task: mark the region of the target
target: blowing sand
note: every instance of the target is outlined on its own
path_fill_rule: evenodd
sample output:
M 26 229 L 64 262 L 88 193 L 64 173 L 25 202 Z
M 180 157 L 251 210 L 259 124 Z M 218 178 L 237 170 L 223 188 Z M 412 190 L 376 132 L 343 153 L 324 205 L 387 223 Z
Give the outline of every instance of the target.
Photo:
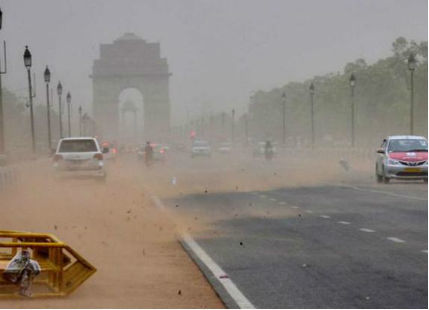
M 246 156 L 216 154 L 211 158 L 199 158 L 191 159 L 187 153 L 174 153 L 165 164 L 158 163 L 148 169 L 132 155 L 124 156 L 115 163 L 109 163 L 107 185 L 91 180 L 72 180 L 56 182 L 49 174 L 49 163 L 39 163 L 26 166 L 21 176 L 22 183 L 7 193 L 0 194 L 1 215 L 0 220 L 0 230 L 16 230 L 53 233 L 74 248 L 98 269 L 97 273 L 67 298 L 22 300 L 0 300 L 0 307 L 13 308 L 192 308 L 219 308 L 223 305 L 194 263 L 190 260 L 177 241 L 178 235 L 183 230 L 202 233 L 209 228 L 212 217 L 202 214 L 191 214 L 177 210 L 161 211 L 152 204 L 150 195 L 156 195 L 165 200 L 179 198 L 189 194 L 197 194 L 223 192 L 261 191 L 284 187 L 315 186 L 322 184 L 337 183 L 351 177 L 341 169 L 336 159 L 328 160 L 290 156 L 276 159 L 271 162 Z M 268 214 L 266 209 L 242 216 L 284 217 L 290 215 L 273 210 Z M 236 216 L 232 210 L 225 217 Z
M 220 308 L 224 307 L 195 264 L 190 260 L 177 241 L 177 230 L 175 224 L 168 217 L 153 206 L 146 191 L 141 187 L 141 170 L 119 162 L 109 167 L 109 175 L 107 184 L 98 183 L 93 180 L 75 180 L 55 182 L 48 173 L 48 163 L 28 168 L 22 173 L 21 184 L 8 192 L 0 194 L 1 215 L 0 220 L 0 230 L 17 230 L 52 233 L 74 248 L 99 270 L 73 293 L 66 298 L 4 300 L 0 300 L 0 307 L 5 308 Z

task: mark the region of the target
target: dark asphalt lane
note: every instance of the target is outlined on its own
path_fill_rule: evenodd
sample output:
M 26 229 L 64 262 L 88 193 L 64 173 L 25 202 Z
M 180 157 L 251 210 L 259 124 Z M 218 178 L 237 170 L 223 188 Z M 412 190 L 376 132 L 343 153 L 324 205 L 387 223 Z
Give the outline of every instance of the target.
M 419 187 L 415 194 L 411 185 L 405 185 L 412 189 L 404 194 L 422 199 L 406 198 L 373 191 L 371 186 L 363 190 L 334 186 L 279 189 L 267 192 L 205 194 L 189 196 L 166 203 L 171 206 L 179 204 L 181 210 L 198 218 L 211 219 L 210 229 L 192 235 L 200 245 L 228 274 L 242 292 L 256 307 L 263 308 L 427 308 L 427 253 L 421 251 L 427 250 L 427 202 L 423 193 L 428 189 Z M 393 188 L 377 189 L 392 193 L 398 192 Z

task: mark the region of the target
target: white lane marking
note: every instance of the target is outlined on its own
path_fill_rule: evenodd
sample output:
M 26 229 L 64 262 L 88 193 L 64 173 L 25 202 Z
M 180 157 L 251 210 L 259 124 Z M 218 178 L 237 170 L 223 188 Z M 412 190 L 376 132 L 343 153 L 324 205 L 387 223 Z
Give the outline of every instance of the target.
M 349 185 L 340 184 L 336 185 L 339 187 L 343 187 L 353 189 L 359 191 L 364 191 L 376 193 L 384 194 L 392 196 L 410 199 L 420 200 L 423 201 L 427 201 L 427 198 L 418 197 L 414 196 L 405 195 L 393 193 L 379 190 L 366 189 L 355 186 Z
M 365 228 L 361 228 L 358 230 L 365 232 L 372 233 L 376 231 L 371 229 Z
M 327 219 L 332 218 L 330 216 L 326 215 L 320 215 L 321 218 L 323 218 Z
M 274 198 L 270 198 L 270 201 L 272 201 L 276 202 L 278 200 Z
M 394 237 L 387 237 L 387 240 L 389 240 L 393 242 L 400 243 L 405 243 L 405 241 L 401 239 Z
M 243 294 L 237 287 L 232 280 L 228 278 L 223 278 L 226 274 L 219 265 L 217 265 L 214 261 L 198 244 L 191 236 L 185 233 L 183 236 L 183 240 L 194 253 L 206 266 L 218 280 L 223 286 L 228 293 L 238 306 L 239 308 L 250 309 L 256 308 Z
M 350 223 L 351 222 L 343 221 L 338 221 L 337 223 L 345 225 L 349 225 Z
M 299 207 L 297 206 L 292 206 L 293 209 L 299 209 Z
M 428 253 L 428 250 L 423 250 L 420 252 L 427 253 Z
M 307 213 L 313 213 L 313 211 L 309 210 L 304 211 Z
M 286 202 L 282 201 L 277 203 L 280 205 L 286 205 Z
M 255 307 L 244 295 L 237 287 L 231 279 L 225 277 L 226 273 L 222 269 L 197 243 L 189 234 L 185 233 L 181 236 L 183 240 L 193 252 L 205 265 L 212 273 L 216 278 L 224 287 L 227 292 L 235 302 L 239 308 L 250 309 L 254 309 Z M 157 207 L 163 211 L 167 211 L 164 205 L 158 197 L 152 195 L 152 199 Z M 167 212 L 167 216 L 169 216 Z

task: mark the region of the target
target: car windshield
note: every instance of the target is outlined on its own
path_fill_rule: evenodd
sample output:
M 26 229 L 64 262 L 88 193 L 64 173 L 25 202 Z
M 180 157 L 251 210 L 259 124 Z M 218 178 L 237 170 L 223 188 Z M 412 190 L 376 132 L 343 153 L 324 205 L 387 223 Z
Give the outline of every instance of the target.
M 59 152 L 63 153 L 74 152 L 97 152 L 98 150 L 95 141 L 91 139 L 85 140 L 79 139 L 75 139 L 77 140 L 63 140 L 60 145 Z
M 428 150 L 428 145 L 426 140 L 420 139 L 394 139 L 389 142 L 388 151 L 389 152 L 427 152 Z

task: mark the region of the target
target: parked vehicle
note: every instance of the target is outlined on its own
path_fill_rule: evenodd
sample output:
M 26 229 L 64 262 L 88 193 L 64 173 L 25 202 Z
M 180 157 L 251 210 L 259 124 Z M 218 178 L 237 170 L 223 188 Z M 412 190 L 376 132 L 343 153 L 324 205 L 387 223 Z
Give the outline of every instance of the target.
M 96 139 L 92 137 L 71 137 L 69 138 L 64 138 L 59 140 L 55 154 L 53 158 L 53 166 L 58 176 L 71 177 L 86 176 L 91 177 L 95 177 L 101 180 L 105 180 L 106 174 L 104 167 L 103 154 L 109 151 L 105 149 L 101 149 Z
M 425 137 L 419 136 L 390 136 L 383 140 L 381 146 L 377 151 L 378 155 L 377 157 L 375 170 L 377 181 L 387 183 L 392 179 L 423 179 L 427 184 L 428 178 L 428 143 Z

